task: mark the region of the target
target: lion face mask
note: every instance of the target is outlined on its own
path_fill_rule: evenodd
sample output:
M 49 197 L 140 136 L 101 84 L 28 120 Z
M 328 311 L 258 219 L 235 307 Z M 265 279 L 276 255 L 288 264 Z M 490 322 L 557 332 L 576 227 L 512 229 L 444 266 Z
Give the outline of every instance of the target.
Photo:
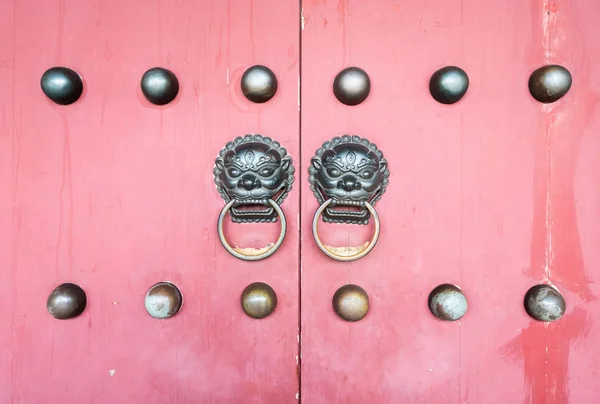
M 312 159 L 309 169 L 309 181 L 314 194 L 320 205 L 326 200 L 331 198 L 332 202 L 323 213 L 323 221 L 328 222 L 362 224 L 367 224 L 370 216 L 369 211 L 365 208 L 364 201 L 374 205 L 381 197 L 388 184 L 389 171 L 383 153 L 373 144 L 366 139 L 355 136 L 344 135 L 326 142 L 316 152 Z
M 280 205 L 292 188 L 294 169 L 291 158 L 279 143 L 261 135 L 255 134 L 237 138 L 227 144 L 220 152 L 215 162 L 214 177 L 217 188 L 225 202 L 235 201 L 231 209 L 231 217 L 234 222 L 273 222 L 277 220 L 277 214 L 268 202 L 269 198 Z

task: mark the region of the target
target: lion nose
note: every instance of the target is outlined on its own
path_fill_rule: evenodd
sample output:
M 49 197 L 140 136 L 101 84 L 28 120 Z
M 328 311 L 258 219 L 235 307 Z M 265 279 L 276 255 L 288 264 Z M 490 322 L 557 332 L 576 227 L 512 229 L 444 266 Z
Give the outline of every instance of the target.
M 262 187 L 261 186 L 259 179 L 252 175 L 244 175 L 240 180 L 238 184 L 238 188 L 239 187 L 249 191 Z
M 355 190 L 357 190 L 361 188 L 361 184 L 357 181 L 355 177 L 350 176 L 346 176 L 342 178 L 338 184 L 339 187 L 348 192 Z

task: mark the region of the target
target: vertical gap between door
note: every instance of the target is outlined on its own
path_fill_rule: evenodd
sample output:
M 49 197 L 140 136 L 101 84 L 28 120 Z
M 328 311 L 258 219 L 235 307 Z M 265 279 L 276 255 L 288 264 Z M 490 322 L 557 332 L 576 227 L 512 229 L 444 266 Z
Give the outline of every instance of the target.
M 302 0 L 298 0 L 298 58 L 298 92 L 297 96 L 298 102 L 298 121 L 299 125 L 298 130 L 299 142 L 298 151 L 298 179 L 297 184 L 299 195 L 298 218 L 297 222 L 299 234 L 298 237 L 298 315 L 297 340 L 298 344 L 297 357 L 297 370 L 298 386 L 297 399 L 300 404 L 302 400 L 301 393 L 301 380 L 302 376 L 301 372 L 302 352 L 302 199 L 303 177 L 304 170 L 303 165 L 302 140 L 302 99 L 301 95 L 302 59 L 302 33 L 304 22 Z

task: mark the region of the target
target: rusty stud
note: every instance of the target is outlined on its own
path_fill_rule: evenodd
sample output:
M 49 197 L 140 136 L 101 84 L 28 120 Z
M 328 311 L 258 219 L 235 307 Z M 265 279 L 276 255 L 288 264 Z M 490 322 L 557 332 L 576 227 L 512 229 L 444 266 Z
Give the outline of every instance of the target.
M 166 319 L 174 316 L 180 309 L 182 305 L 182 295 L 179 289 L 171 283 L 167 282 L 159 282 L 150 288 L 145 297 L 145 307 L 148 313 L 153 317 L 159 319 Z
M 428 301 L 429 309 L 434 316 L 441 320 L 450 321 L 454 321 L 458 320 L 464 316 L 468 307 L 466 299 L 460 288 L 451 284 L 442 284 L 433 289 L 429 296 Z
M 364 318 L 368 312 L 369 308 L 369 299 L 365 290 L 359 286 L 352 284 L 348 284 L 339 288 L 335 293 L 332 300 L 333 309 L 341 318 L 349 322 L 355 322 Z
M 531 95 L 538 101 L 544 103 L 552 103 L 563 97 L 569 90 L 572 84 L 572 77 L 569 71 L 565 68 L 559 65 L 546 65 L 535 70 L 530 76 L 528 85 Z
M 469 87 L 469 80 L 468 76 L 464 70 L 455 66 L 446 66 L 434 72 L 430 79 L 429 86 L 430 92 L 435 100 L 443 104 L 454 104 L 463 98 Z
M 70 68 L 64 67 L 52 67 L 45 71 L 41 78 L 41 87 L 44 94 L 51 100 L 57 104 L 62 105 L 68 105 L 77 101 L 80 97 L 83 91 L 83 83 L 79 74 Z
M 82 314 L 86 307 L 87 303 L 87 299 L 85 291 L 78 285 L 71 283 L 63 283 L 55 288 L 48 297 L 47 302 L 47 309 L 50 314 L 57 319 L 61 319 L 62 320 L 74 318 Z
M 268 67 L 260 65 L 256 65 L 247 69 L 242 76 L 241 81 L 241 85 L 242 91 L 246 98 L 255 103 L 264 103 L 270 100 L 276 93 L 278 86 L 278 82 L 276 76 Z
M 177 78 L 174 73 L 167 69 L 159 67 L 154 67 L 145 72 L 141 80 L 141 90 L 146 99 L 153 104 L 158 105 L 166 105 L 175 99 L 179 91 L 179 83 Z
M 529 316 L 536 320 L 546 322 L 551 322 L 559 319 L 566 312 L 566 304 L 563 296 L 554 286 L 546 284 L 539 284 L 530 288 L 525 295 L 524 302 L 525 309 Z
M 344 69 L 336 75 L 333 84 L 333 92 L 337 99 L 343 104 L 351 106 L 357 105 L 363 102 L 369 95 L 371 86 L 370 79 L 367 73 L 363 70 L 357 67 L 349 67 Z
M 244 289 L 241 295 L 241 305 L 245 313 L 249 316 L 255 319 L 262 319 L 270 315 L 275 309 L 277 305 L 277 296 L 272 287 L 267 284 L 261 282 L 257 282 L 249 285 Z

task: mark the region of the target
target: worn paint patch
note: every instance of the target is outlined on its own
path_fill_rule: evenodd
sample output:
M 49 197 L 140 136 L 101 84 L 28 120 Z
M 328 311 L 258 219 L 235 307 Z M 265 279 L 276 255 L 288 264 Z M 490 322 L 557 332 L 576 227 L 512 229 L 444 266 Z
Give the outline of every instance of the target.
M 343 246 L 339 247 L 323 245 L 329 251 L 334 254 L 342 256 L 353 256 L 359 254 L 363 251 L 370 245 L 370 241 L 368 241 L 363 244 L 358 246 Z
M 274 243 L 270 243 L 265 246 L 260 248 L 244 247 L 233 247 L 234 251 L 235 251 L 243 255 L 254 256 L 260 255 L 266 252 L 271 249 L 274 245 Z
M 555 323 L 548 323 L 533 321 L 517 336 L 501 348 L 500 352 L 502 356 L 523 362 L 523 368 L 525 383 L 528 389 L 526 402 L 535 404 L 540 403 L 567 403 L 569 395 L 567 378 L 571 344 L 588 335 L 591 327 L 591 320 L 586 310 L 577 306 L 573 311 L 565 315 Z

